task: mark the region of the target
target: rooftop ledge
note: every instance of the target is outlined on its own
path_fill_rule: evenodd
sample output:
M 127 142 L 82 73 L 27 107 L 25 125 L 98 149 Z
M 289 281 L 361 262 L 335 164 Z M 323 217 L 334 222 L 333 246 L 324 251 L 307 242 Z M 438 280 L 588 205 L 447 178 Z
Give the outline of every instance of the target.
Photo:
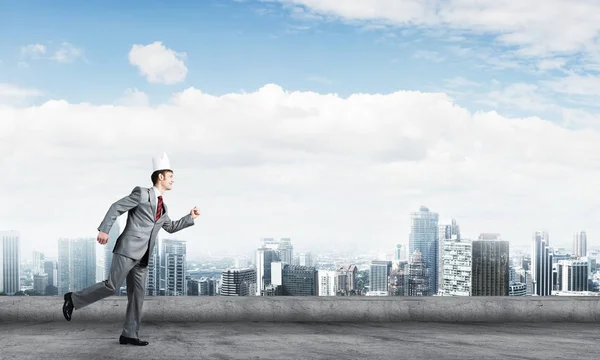
M 559 297 L 386 297 L 221 297 L 145 297 L 142 321 L 155 322 L 352 322 L 433 322 L 468 323 L 472 322 L 491 323 L 522 322 L 598 322 L 600 318 L 600 299 L 593 296 Z M 2 296 L 0 300 L 0 322 L 65 322 L 62 312 L 63 297 L 24 297 Z M 128 298 L 115 296 L 104 299 L 74 312 L 72 322 L 123 322 Z

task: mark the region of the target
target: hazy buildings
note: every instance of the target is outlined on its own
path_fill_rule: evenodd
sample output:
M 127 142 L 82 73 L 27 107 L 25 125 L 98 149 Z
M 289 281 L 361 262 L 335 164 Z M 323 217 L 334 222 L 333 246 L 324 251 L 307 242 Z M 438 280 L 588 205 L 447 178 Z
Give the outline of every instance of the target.
M 578 257 L 586 257 L 587 255 L 587 235 L 585 231 L 581 231 L 574 234 L 573 239 L 573 255 L 577 256 Z
M 8 295 L 12 295 L 20 290 L 21 255 L 20 233 L 16 231 L 2 231 L 0 234 L 0 292 L 4 292 Z
M 96 283 L 96 238 L 90 238 L 66 239 L 62 238 L 58 240 L 58 293 L 62 294 L 69 292 L 81 290 Z
M 286 263 L 292 265 L 294 257 L 293 256 L 293 247 L 291 243 L 291 239 L 287 238 L 282 238 L 280 241 L 277 249 L 279 253 L 279 257 L 281 262 Z
M 428 207 L 422 206 L 418 212 L 411 212 L 411 231 L 409 237 L 409 251 L 414 257 L 415 249 L 419 251 L 423 264 L 418 266 L 425 266 L 428 270 L 428 274 L 427 278 L 428 284 L 428 294 L 432 295 L 437 293 L 438 283 L 437 279 L 438 267 L 438 239 L 439 233 L 438 223 L 439 215 L 429 211 Z M 415 260 L 411 259 L 411 263 Z

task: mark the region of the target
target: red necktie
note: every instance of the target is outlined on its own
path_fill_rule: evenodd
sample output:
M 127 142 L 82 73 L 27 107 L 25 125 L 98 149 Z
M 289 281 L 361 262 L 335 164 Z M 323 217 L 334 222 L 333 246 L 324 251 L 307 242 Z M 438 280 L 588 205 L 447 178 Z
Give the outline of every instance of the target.
M 158 196 L 157 213 L 156 211 L 155 221 L 158 221 L 162 213 L 162 209 L 163 205 L 162 196 Z

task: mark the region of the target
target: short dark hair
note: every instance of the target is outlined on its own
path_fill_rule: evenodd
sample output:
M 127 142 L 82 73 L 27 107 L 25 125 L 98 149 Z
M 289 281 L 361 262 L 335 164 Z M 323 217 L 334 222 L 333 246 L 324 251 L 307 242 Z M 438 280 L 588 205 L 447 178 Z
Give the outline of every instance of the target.
M 153 185 L 156 185 L 157 182 L 160 174 L 162 174 L 166 177 L 166 173 L 173 173 L 173 171 L 171 170 L 165 169 L 167 170 L 158 170 L 152 173 L 151 178 L 151 180 Z

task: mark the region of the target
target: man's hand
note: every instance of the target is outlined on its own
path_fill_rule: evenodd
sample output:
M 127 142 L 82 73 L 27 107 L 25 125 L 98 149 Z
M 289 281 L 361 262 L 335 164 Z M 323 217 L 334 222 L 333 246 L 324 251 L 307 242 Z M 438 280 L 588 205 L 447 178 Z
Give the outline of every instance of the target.
M 193 219 L 197 218 L 200 214 L 199 208 L 195 207 L 190 211 L 190 214 Z
M 100 231 L 97 237 L 98 244 L 99 243 L 103 245 L 106 244 L 109 240 L 109 236 L 107 233 L 103 232 Z

